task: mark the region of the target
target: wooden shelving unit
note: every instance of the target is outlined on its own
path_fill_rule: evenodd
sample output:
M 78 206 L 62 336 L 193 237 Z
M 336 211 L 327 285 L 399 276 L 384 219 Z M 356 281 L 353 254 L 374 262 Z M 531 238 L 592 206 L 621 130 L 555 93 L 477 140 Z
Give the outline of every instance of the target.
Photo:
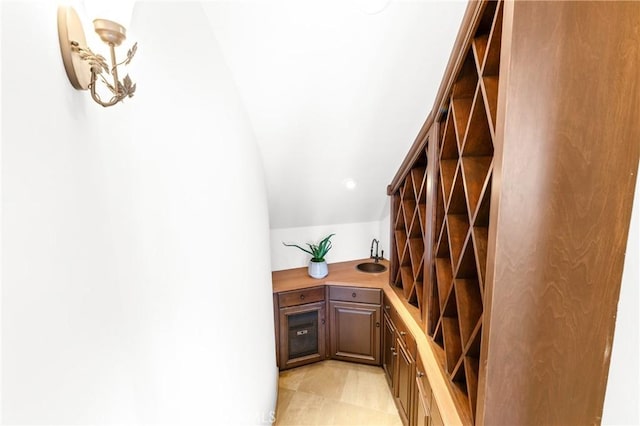
M 426 151 L 420 154 L 412 168 L 407 175 L 399 191 L 392 196 L 393 222 L 393 244 L 395 248 L 392 252 L 392 265 L 391 270 L 392 284 L 402 289 L 402 294 L 406 300 L 423 314 L 424 272 L 426 217 L 426 198 L 427 155 Z
M 450 382 L 452 391 L 469 418 L 475 416 L 478 382 L 483 310 L 483 292 L 486 275 L 487 244 L 491 193 L 502 17 L 502 3 L 488 2 L 484 9 L 474 36 L 462 59 L 459 71 L 448 95 L 446 106 L 437 120 L 439 133 L 426 142 L 417 153 L 401 184 L 392 195 L 392 233 L 391 284 L 402 289 L 402 294 L 408 302 L 418 308 L 427 333 L 442 350 L 442 367 Z M 433 192 L 428 199 L 436 205 L 431 210 L 427 203 L 428 160 L 430 152 L 437 154 L 433 170 Z M 425 259 L 428 245 L 432 250 Z
M 601 421 L 629 222 L 637 172 L 640 132 L 640 92 L 635 90 L 640 61 L 637 26 L 640 2 L 512 2 L 482 0 L 470 2 L 431 112 L 386 192 L 392 199 L 390 283 L 407 302 L 417 307 L 439 371 L 447 387 L 432 390 L 453 400 L 462 424 L 596 424 Z
M 483 298 L 483 285 L 486 274 L 488 226 L 494 144 L 495 103 L 497 98 L 502 3 L 488 3 L 449 96 L 449 108 L 441 119 L 441 129 L 438 183 L 436 231 L 440 237 L 434 244 L 435 258 L 432 265 L 435 284 L 431 292 L 430 308 L 434 313 L 427 328 L 435 343 L 441 346 L 445 354 L 444 368 L 455 387 L 466 396 L 471 417 L 475 416 L 479 369 L 479 350 L 482 332 Z M 438 340 L 441 332 L 444 339 Z

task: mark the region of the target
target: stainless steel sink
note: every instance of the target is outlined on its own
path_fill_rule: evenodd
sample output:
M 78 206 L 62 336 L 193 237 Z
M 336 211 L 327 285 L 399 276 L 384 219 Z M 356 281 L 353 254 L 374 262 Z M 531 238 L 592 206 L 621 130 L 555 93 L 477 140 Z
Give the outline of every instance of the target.
M 370 273 L 378 273 L 383 272 L 387 270 L 386 266 L 380 263 L 368 262 L 364 262 L 366 263 L 361 263 L 356 266 L 357 269 L 363 272 Z

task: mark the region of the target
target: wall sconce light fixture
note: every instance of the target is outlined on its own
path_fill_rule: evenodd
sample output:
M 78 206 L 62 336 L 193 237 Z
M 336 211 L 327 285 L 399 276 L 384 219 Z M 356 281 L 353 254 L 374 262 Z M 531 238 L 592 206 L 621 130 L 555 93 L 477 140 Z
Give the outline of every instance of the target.
M 126 38 L 126 29 L 118 23 L 104 19 L 97 19 L 93 21 L 95 30 L 99 37 L 109 46 L 111 64 L 101 55 L 94 53 L 86 44 L 85 36 L 81 21 L 77 13 L 73 7 L 61 6 L 58 9 L 58 28 L 59 40 L 64 66 L 68 77 L 73 87 L 79 90 L 85 90 L 89 89 L 93 100 L 104 107 L 112 106 L 126 98 L 134 95 L 136 86 L 127 74 L 120 82 L 118 75 L 118 67 L 122 65 L 128 65 L 136 53 L 137 42 L 128 51 L 125 59 L 120 62 L 116 61 L 115 47 L 119 46 Z M 105 103 L 97 92 L 98 82 L 107 87 L 113 96 Z M 111 82 L 107 79 L 108 74 L 112 77 Z

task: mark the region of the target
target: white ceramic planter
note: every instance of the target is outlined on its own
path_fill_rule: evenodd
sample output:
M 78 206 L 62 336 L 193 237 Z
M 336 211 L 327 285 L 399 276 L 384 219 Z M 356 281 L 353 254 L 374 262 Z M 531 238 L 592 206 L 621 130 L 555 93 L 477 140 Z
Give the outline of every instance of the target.
M 310 261 L 308 268 L 308 274 L 312 277 L 318 279 L 325 278 L 328 274 L 328 266 L 326 261 L 320 262 L 316 262 Z

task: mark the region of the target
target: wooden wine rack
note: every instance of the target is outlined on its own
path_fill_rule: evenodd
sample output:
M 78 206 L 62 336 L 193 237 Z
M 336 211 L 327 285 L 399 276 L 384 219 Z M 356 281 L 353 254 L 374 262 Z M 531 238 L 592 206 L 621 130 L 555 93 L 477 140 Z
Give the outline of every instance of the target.
M 442 367 L 460 408 L 473 420 L 476 409 L 483 316 L 483 292 L 486 275 L 487 249 L 499 73 L 502 21 L 502 2 L 487 2 L 460 65 L 454 81 L 439 114 L 437 137 L 428 140 L 413 162 L 402 184 L 392 198 L 393 229 L 395 248 L 392 259 L 392 284 L 400 288 L 408 303 L 417 307 L 428 334 L 440 349 Z M 427 165 L 430 160 L 435 164 L 433 194 L 427 202 Z M 430 150 L 429 143 L 437 143 L 437 149 Z M 434 209 L 429 209 L 428 203 L 435 203 Z M 435 209 L 434 217 L 426 216 Z M 433 250 L 424 250 L 430 244 Z M 426 234 L 430 225 L 433 231 Z
M 476 409 L 483 310 L 483 292 L 486 275 L 487 248 L 493 160 L 502 21 L 502 3 L 489 3 L 481 20 L 449 97 L 449 107 L 441 122 L 437 194 L 433 270 L 434 283 L 431 292 L 429 333 L 444 352 L 444 369 L 458 392 L 466 396 L 470 413 L 474 418 Z
M 636 90 L 639 62 L 637 21 L 639 2 L 511 2 L 482 0 L 469 2 L 432 109 L 387 190 L 391 198 L 391 252 L 390 283 L 404 301 L 405 309 L 421 323 L 428 343 L 421 351 L 429 379 L 447 386 L 432 386 L 433 398 L 456 407 L 445 412 L 445 424 L 598 424 L 602 418 L 610 355 L 638 166 L 640 93 Z
M 420 154 L 413 167 L 407 175 L 397 194 L 393 198 L 393 229 L 395 250 L 392 254 L 392 284 L 402 289 L 402 294 L 407 301 L 421 311 L 425 308 L 423 304 L 425 239 L 426 226 L 427 222 L 426 213 L 426 193 L 427 159 L 426 151 Z

